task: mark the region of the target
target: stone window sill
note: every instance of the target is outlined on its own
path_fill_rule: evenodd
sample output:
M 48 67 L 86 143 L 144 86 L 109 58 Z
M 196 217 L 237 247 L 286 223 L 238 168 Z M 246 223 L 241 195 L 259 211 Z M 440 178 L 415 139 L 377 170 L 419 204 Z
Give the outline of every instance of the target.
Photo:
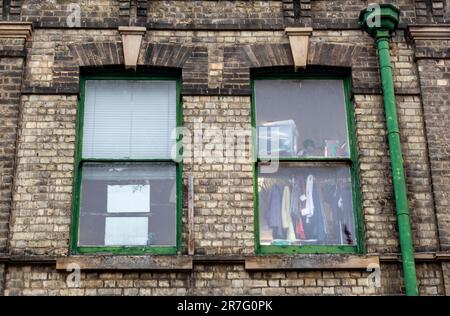
M 193 267 L 193 257 L 185 256 L 111 256 L 86 255 L 82 256 L 71 256 L 63 258 L 58 258 L 56 261 L 56 270 L 72 270 L 78 266 L 82 270 L 113 270 L 117 271 L 124 270 L 160 271 L 192 271 Z
M 56 259 L 56 266 L 57 270 L 71 270 L 78 266 L 82 270 L 117 270 L 168 271 L 183 271 L 187 272 L 192 271 L 194 262 L 202 264 L 244 264 L 246 270 L 250 271 L 273 270 L 292 270 L 333 269 L 361 269 L 374 268 L 379 266 L 379 256 L 354 255 L 336 254 L 303 254 L 299 255 L 272 255 L 250 256 L 149 256 L 99 256 L 95 255 L 73 256 Z
M 155 256 L 119 256 L 91 255 L 60 257 L 33 255 L 16 255 L 0 254 L 0 263 L 24 265 L 56 265 L 57 270 L 74 270 L 72 264 L 78 264 L 83 270 L 119 270 L 182 271 L 189 272 L 193 270 L 193 264 L 244 264 L 247 271 L 282 270 L 292 270 L 361 269 L 374 268 L 381 263 L 401 263 L 401 257 L 400 253 L 384 254 L 373 253 L 369 255 L 341 254 L 308 254 L 286 255 L 262 255 L 256 256 L 252 255 L 244 256 L 216 255 L 170 256 L 159 255 Z M 415 259 L 417 263 L 434 262 L 450 262 L 450 252 L 415 252 Z
M 245 270 L 313 270 L 336 269 L 372 269 L 380 266 L 379 256 L 369 255 L 356 255 L 334 254 L 303 254 L 299 255 L 294 255 L 260 256 L 249 258 L 245 260 Z

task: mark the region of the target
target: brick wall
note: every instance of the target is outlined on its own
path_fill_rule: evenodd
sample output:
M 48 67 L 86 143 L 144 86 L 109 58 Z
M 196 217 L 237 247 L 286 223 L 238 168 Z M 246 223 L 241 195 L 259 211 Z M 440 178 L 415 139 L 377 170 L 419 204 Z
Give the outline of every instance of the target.
M 445 285 L 440 264 L 428 263 L 420 263 L 416 265 L 417 278 L 419 289 L 419 295 L 423 296 L 448 295 L 445 289 Z M 403 276 L 397 263 L 386 263 L 381 266 L 381 275 L 382 295 L 397 295 L 404 290 L 403 287 Z
M 1 117 L 0 122 L 0 132 L 2 135 L 0 142 L 0 170 L 1 174 L 0 183 L 0 253 L 6 252 L 9 221 L 9 216 L 11 208 L 11 191 L 13 180 L 13 172 L 15 157 L 15 151 L 16 143 L 19 106 L 19 95 L 23 63 L 23 59 L 19 58 L 0 58 L 0 75 L 2 79 L 0 81 L 0 113 Z
M 440 244 L 443 250 L 450 250 L 450 185 L 450 150 L 448 145 L 450 141 L 450 117 L 449 113 L 450 105 L 449 95 L 450 83 L 449 77 L 450 71 L 450 64 L 449 60 L 439 59 L 426 59 L 418 61 L 424 106 L 424 116 L 426 124 L 428 143 L 436 204 L 436 214 L 438 222 L 440 240 Z
M 220 67 L 225 72 L 231 61 L 227 54 L 222 60 L 215 50 L 238 47 L 241 61 L 249 60 L 235 70 L 248 72 L 237 83 L 249 87 L 249 67 L 284 63 L 283 60 L 251 61 L 266 50 L 265 43 L 287 42 L 282 32 L 218 32 L 212 40 L 208 32 L 187 32 L 157 31 L 143 43 L 148 55 L 141 55 L 140 63 L 170 65 L 170 59 L 161 59 L 152 51 L 159 51 L 163 55 L 163 49 L 186 49 L 186 57 L 183 69 L 183 92 L 203 93 L 207 90 L 217 91 L 216 87 L 226 87 L 224 74 L 220 75 Z M 396 234 L 396 221 L 392 200 L 392 187 L 390 183 L 390 171 L 383 112 L 381 95 L 355 95 L 356 117 L 362 174 L 364 213 L 366 217 L 367 241 L 368 249 L 372 252 L 398 252 L 398 238 Z M 420 106 L 420 96 L 405 97 L 398 99 L 400 110 L 399 114 L 404 141 L 408 143 L 404 148 L 408 182 L 410 186 L 410 203 L 413 214 L 417 214 L 414 223 L 418 225 L 416 236 L 418 249 L 432 249 L 434 222 L 432 214 L 432 198 L 430 193 L 425 144 Z M 62 66 L 66 59 L 60 59 L 58 66 L 51 60 L 57 46 L 60 50 L 74 41 L 81 43 L 85 40 L 92 42 L 119 41 L 114 31 L 65 31 L 61 37 L 56 30 L 44 31 L 38 30 L 29 51 L 25 87 L 49 88 L 63 86 L 63 80 L 73 79 L 73 84 L 78 86 L 78 72 L 73 71 L 72 77 L 54 77 L 55 70 Z M 311 39 L 313 50 L 310 61 L 323 65 L 341 60 L 354 66 L 354 89 L 372 92 L 374 83 L 379 83 L 376 79 L 359 83 L 358 79 L 368 75 L 377 79 L 377 59 L 369 37 L 365 35 L 352 60 L 352 53 L 342 60 L 343 52 L 348 52 L 352 39 L 361 38 L 361 31 L 348 31 L 343 38 L 339 32 L 318 31 Z M 250 98 L 232 99 L 223 103 L 216 97 L 211 100 L 207 98 L 198 99 L 194 102 L 186 99 L 184 117 L 188 126 L 197 119 L 218 127 L 241 127 L 249 124 Z M 407 80 L 417 75 L 412 59 L 411 47 L 398 37 L 393 45 L 396 90 L 404 93 L 417 92 L 417 84 Z M 78 44 L 75 49 L 78 58 L 69 62 L 73 70 L 77 68 L 76 62 L 84 62 L 80 65 L 97 65 L 101 63 L 115 63 L 114 58 L 102 52 L 100 44 Z M 25 110 L 23 120 L 24 133 L 49 133 L 61 123 L 56 116 L 28 116 Z M 33 137 L 25 139 L 21 134 L 18 156 L 26 171 L 41 158 L 24 158 L 38 154 L 39 146 L 48 146 L 46 139 L 35 141 Z M 22 246 L 14 250 L 22 253 L 26 250 L 40 254 L 59 253 L 50 241 L 38 251 L 33 247 L 25 246 L 27 240 L 36 239 L 31 231 L 20 233 L 26 228 L 17 222 L 12 237 L 12 244 L 16 245 L 19 240 Z M 61 101 L 57 97 L 35 96 L 32 103 L 27 97 L 23 99 L 23 107 L 57 107 L 63 110 L 68 106 L 65 99 Z M 203 173 L 194 173 L 199 178 L 219 178 L 223 170 L 226 179 L 230 178 L 230 170 L 241 172 L 242 165 L 230 165 L 226 171 L 219 165 L 201 165 Z M 231 195 L 215 194 L 205 192 L 212 201 L 204 201 L 196 206 L 208 211 L 217 207 L 217 203 L 223 198 L 232 199 Z M 251 181 L 251 168 L 247 165 L 248 176 L 244 179 L 247 202 L 243 201 L 248 216 L 252 217 Z M 252 247 L 251 236 L 242 240 L 238 253 L 249 253 Z M 65 117 L 68 125 L 60 126 L 69 133 L 69 128 L 75 124 L 75 116 Z M 64 154 L 67 163 L 74 151 L 67 142 L 62 147 L 69 146 Z M 199 55 L 191 48 L 196 44 L 205 48 L 206 55 Z M 17 204 L 18 212 L 28 213 L 34 206 L 27 207 L 22 204 Z M 17 203 L 28 200 L 32 195 L 25 193 L 17 196 Z M 50 240 L 56 239 L 64 246 L 60 235 L 45 237 Z M 55 142 L 53 150 L 43 154 L 52 156 L 59 144 Z M 215 239 L 216 247 L 223 243 L 210 233 L 210 239 Z M 212 246 L 211 242 L 203 238 L 199 242 Z M 322 49 L 319 45 L 332 45 L 330 50 Z M 191 70 L 189 58 L 196 58 Z M 16 189 L 30 185 L 20 182 Z M 198 58 L 203 58 L 204 67 L 199 65 Z M 373 55 L 368 59 L 363 58 L 369 51 Z M 168 45 L 159 49 L 150 45 Z M 93 51 L 99 58 L 89 58 Z M 67 178 L 72 178 L 67 164 Z M 39 198 L 49 200 L 48 196 L 42 194 Z M 224 251 L 231 251 L 230 247 L 224 245 Z M 61 210 L 68 216 L 70 209 Z M 286 59 L 285 64 L 292 63 L 292 59 Z M 39 167 L 45 171 L 52 172 L 44 167 Z M 20 164 L 17 180 L 21 174 Z M 243 221 L 251 227 L 251 222 Z M 22 215 L 14 214 L 18 219 Z M 219 218 L 222 211 L 217 211 Z M 46 161 L 52 157 L 42 158 Z M 30 177 L 38 177 L 37 173 Z M 48 181 L 48 173 L 44 178 Z M 244 234 L 252 234 L 250 230 Z M 62 177 L 55 173 L 56 178 Z
M 194 24 L 196 29 L 209 28 L 215 29 L 219 28 L 238 29 L 270 29 L 283 27 L 282 1 L 228 1 L 213 0 L 200 2 L 192 1 L 154 1 L 150 3 L 148 20 L 151 26 L 155 27 L 174 28 L 191 28 Z
M 17 169 L 15 175 L 14 202 L 13 206 L 10 245 L 12 254 L 47 255 L 66 255 L 68 251 L 68 244 L 70 225 L 71 204 L 75 142 L 76 107 L 77 101 L 76 96 L 46 96 L 36 95 L 28 96 L 22 95 L 22 112 L 19 136 L 17 158 Z
M 315 27 L 310 42 L 308 61 L 311 65 L 351 70 L 357 141 L 359 157 L 365 247 L 369 255 L 381 255 L 381 288 L 367 286 L 370 273 L 364 269 L 260 272 L 247 271 L 242 262 L 197 262 L 191 272 L 82 272 L 80 288 L 70 288 L 66 283 L 67 272 L 55 270 L 55 265 L 46 263 L 18 265 L 0 262 L 0 287 L 6 295 L 70 294 L 79 295 L 202 295 L 215 294 L 256 295 L 341 295 L 400 294 L 404 292 L 400 261 L 388 256 L 400 253 L 382 96 L 376 50 L 373 40 L 357 26 L 358 12 L 367 5 L 367 1 L 145 1 L 80 1 L 81 28 L 68 28 L 68 1 L 1 1 L 8 5 L 2 19 L 32 21 L 35 27 L 32 39 L 25 45 L 24 40 L 0 39 L 0 130 L 3 136 L 0 142 L 0 255 L 33 258 L 46 257 L 49 261 L 69 255 L 76 120 L 80 69 L 123 68 L 122 43 L 117 29 L 119 25 L 145 25 L 149 29 L 144 37 L 138 62 L 139 68 L 169 67 L 178 71 L 182 78 L 183 125 L 192 131 L 195 124 L 201 124 L 204 129 L 217 128 L 226 139 L 226 132 L 250 128 L 250 79 L 253 72 L 262 69 L 281 69 L 292 72 L 293 62 L 288 39 L 284 33 L 285 25 L 305 25 Z M 450 247 L 449 185 L 449 84 L 448 41 L 440 40 L 413 42 L 406 39 L 405 25 L 415 23 L 444 23 L 448 1 L 433 1 L 393 0 L 402 10 L 401 25 L 392 40 L 391 50 L 399 120 L 415 249 L 417 253 L 448 252 Z M 254 256 L 254 216 L 252 164 L 248 157 L 232 162 L 196 160 L 185 150 L 183 167 L 184 195 L 189 174 L 195 178 L 195 254 L 207 258 Z M 447 262 L 430 262 L 422 259 L 416 264 L 421 295 L 441 295 L 450 293 L 450 268 Z M 187 254 L 187 206 L 184 198 L 182 253 Z M 222 150 L 220 136 L 213 150 Z M 250 149 L 248 137 L 244 148 Z
M 119 1 L 111 0 L 85 1 L 72 1 L 28 0 L 23 0 L 23 4 L 21 8 L 21 21 L 33 22 L 34 26 L 47 27 L 60 27 L 62 28 L 69 27 L 68 18 L 72 21 L 75 21 L 70 16 L 79 8 L 81 27 L 98 27 L 102 24 L 102 27 L 117 27 L 119 24 L 124 25 L 128 25 L 129 20 L 128 16 L 119 15 L 120 10 Z M 75 3 L 79 6 L 74 6 Z
M 355 109 L 361 173 L 362 196 L 365 219 L 368 251 L 386 253 L 399 251 L 395 212 L 394 208 L 389 155 L 386 139 L 386 130 L 383 106 L 381 96 L 365 95 L 355 95 Z M 397 98 L 400 129 L 401 133 L 407 183 L 409 192 L 409 204 L 413 226 L 415 246 L 417 250 L 426 250 L 431 251 L 437 249 L 436 228 L 433 206 L 433 198 L 431 190 L 423 122 L 421 111 L 420 96 L 406 96 Z
M 431 185 L 431 180 L 426 139 L 422 109 L 420 96 L 405 96 L 397 98 L 397 109 L 401 133 L 402 148 L 404 155 L 404 161 L 405 171 L 408 189 L 408 199 L 411 217 L 414 239 L 414 243 L 416 251 L 435 251 L 439 250 L 439 245 L 437 231 L 436 219 L 434 211 L 434 202 Z
M 13 253 L 62 254 L 67 252 L 73 167 L 76 97 L 43 96 L 23 96 L 22 128 L 19 135 L 18 164 L 16 179 L 11 246 Z M 252 236 L 253 208 L 251 161 L 245 160 L 241 163 L 225 164 L 221 161 L 207 164 L 203 159 L 186 165 L 185 173 L 194 175 L 197 181 L 196 208 L 199 213 L 198 222 L 198 252 L 210 254 L 232 254 L 251 253 L 253 248 Z M 368 248 L 369 252 L 398 252 L 398 238 L 396 234 L 396 221 L 392 201 L 392 190 L 385 130 L 383 109 L 381 96 L 357 96 L 355 98 L 357 130 L 361 167 L 363 201 Z M 410 206 L 416 228 L 416 248 L 433 250 L 436 244 L 434 220 L 425 151 L 425 144 L 419 99 L 412 97 L 403 97 L 398 99 L 400 124 L 404 138 L 404 145 L 406 172 L 410 191 Z M 246 97 L 185 97 L 183 101 L 184 125 L 192 131 L 195 123 L 200 122 L 205 130 L 212 127 L 220 130 L 250 128 L 250 99 Z M 237 215 L 240 220 L 233 224 L 233 218 Z
M 197 264 L 191 273 L 134 272 L 81 272 L 79 287 L 74 287 L 68 272 L 56 273 L 52 266 L 34 266 L 10 267 L 7 275 L 5 295 L 162 295 L 196 295 L 200 296 L 211 295 L 299 295 L 397 295 L 402 292 L 402 275 L 399 269 L 399 265 L 390 263 L 381 265 L 381 288 L 370 286 L 369 273 L 364 271 L 325 271 L 315 270 L 309 271 L 273 272 L 247 272 L 241 264 L 214 265 Z M 443 280 L 439 265 L 433 264 L 418 264 L 417 271 L 421 295 L 441 295 L 445 294 Z
M 316 28 L 333 28 L 337 29 L 352 28 L 358 28 L 356 23 L 359 11 L 368 5 L 369 1 L 342 0 L 336 1 L 315 0 L 317 1 L 304 0 L 254 1 L 250 0 L 232 1 L 205 1 L 201 2 L 174 0 L 170 1 L 126 0 L 100 0 L 95 2 L 85 1 L 77 2 L 80 8 L 81 27 L 115 27 L 132 23 L 140 25 L 148 24 L 156 28 L 211 28 L 230 28 L 235 29 L 242 28 L 265 29 L 282 28 L 284 24 L 299 25 L 312 25 Z M 0 3 L 0 8 L 5 19 L 29 21 L 38 26 L 49 27 L 68 27 L 67 18 L 73 11 L 72 2 L 44 0 L 7 0 L 5 9 Z M 392 3 L 398 6 L 402 11 L 402 23 L 447 23 L 450 17 L 449 3 L 445 0 L 388 0 L 383 3 Z
M 449 295 L 450 291 L 450 264 L 447 262 L 446 262 L 442 264 L 442 270 L 444 285 L 446 295 Z
M 0 295 L 4 295 L 5 285 L 5 276 L 6 278 L 5 269 L 5 264 L 0 264 Z
M 9 223 L 11 210 L 12 190 L 16 149 L 16 144 L 20 98 L 20 89 L 22 81 L 23 68 L 24 64 L 24 47 L 25 43 L 24 39 L 0 38 L 0 45 L 0 133 L 2 136 L 0 140 L 0 254 L 7 252 Z
M 250 131 L 251 126 L 250 117 L 250 97 L 226 97 L 214 96 L 212 97 L 184 97 L 183 102 L 183 125 L 192 132 L 200 128 L 204 130 L 203 139 L 198 146 L 193 133 L 191 145 L 195 141 L 196 146 L 192 150 L 201 150 L 200 145 L 205 150 L 210 150 L 212 154 L 204 157 L 196 157 L 192 151 L 185 160 L 192 158 L 192 162 L 186 162 L 183 166 L 186 176 L 191 175 L 195 178 L 195 206 L 196 213 L 194 233 L 196 253 L 212 255 L 229 255 L 252 254 L 254 250 L 253 220 L 254 216 L 253 199 L 253 180 L 252 161 L 250 156 L 242 157 L 236 155 L 237 150 L 250 150 L 250 137 L 246 137 L 242 148 L 235 148 L 226 162 L 224 143 L 225 139 L 233 137 L 233 132 L 243 130 Z
M 139 64 L 148 65 L 160 65 L 183 68 L 183 89 L 185 93 L 197 93 L 201 89 L 205 93 L 238 94 L 249 94 L 249 69 L 253 67 L 284 66 L 293 64 L 290 54 L 288 40 L 281 31 L 219 31 L 212 39 L 209 31 L 155 31 L 144 38 L 145 55 L 140 55 Z M 31 68 L 26 70 L 26 89 L 32 91 L 78 91 L 78 66 L 101 65 L 112 65 L 120 63 L 121 53 L 120 38 L 117 31 L 105 30 L 94 30 L 87 32 L 79 30 L 66 30 L 62 32 L 55 30 L 42 31 L 37 30 L 27 58 Z M 352 87 L 356 91 L 381 93 L 376 52 L 372 39 L 361 31 L 315 31 L 311 41 L 310 61 L 314 64 L 337 66 L 352 66 Z M 403 32 L 399 32 L 393 43 L 394 81 L 397 92 L 401 94 L 419 94 L 416 66 L 413 61 L 414 52 L 410 45 L 405 41 Z M 253 61 L 260 58 L 258 54 L 274 54 L 270 51 L 276 51 L 278 55 L 286 55 L 285 60 Z M 168 50 L 185 50 L 186 54 L 163 54 Z M 117 58 L 107 56 L 119 49 Z M 159 59 L 158 54 L 169 59 L 163 60 Z M 104 45 L 112 46 L 115 49 L 103 48 Z M 274 46 L 280 43 L 284 46 Z M 209 69 L 214 66 L 219 69 Z
M 8 274 L 6 282 L 6 295 L 333 295 L 364 295 L 375 294 L 375 287 L 368 287 L 367 272 L 325 271 L 295 272 L 246 272 L 243 266 L 230 264 L 213 266 L 209 265 L 196 265 L 195 269 L 191 274 L 175 273 L 97 273 L 81 272 L 80 288 L 68 288 L 66 283 L 67 273 L 55 273 L 52 267 L 12 267 Z
M 145 0 L 133 1 L 127 0 L 123 1 L 105 0 L 99 1 L 84 1 L 76 2 L 79 6 L 81 27 L 87 27 L 106 28 L 111 27 L 115 28 L 119 25 L 127 25 L 131 23 L 141 25 L 147 24 L 152 28 L 174 28 L 189 29 L 194 26 L 198 29 L 240 29 L 244 28 L 257 29 L 275 29 L 283 27 L 282 1 L 250 1 L 246 0 L 240 1 L 223 1 L 219 0 L 198 2 L 194 1 L 149 1 Z M 74 12 L 74 6 L 70 1 L 30 0 L 22 0 L 23 4 L 15 9 L 23 21 L 33 22 L 36 26 L 47 27 L 57 27 L 64 28 L 69 26 L 67 20 L 70 14 Z
M 450 4 L 448 0 L 435 0 L 431 1 L 421 0 L 416 0 L 416 7 L 417 23 L 448 23 L 449 19 L 449 14 Z

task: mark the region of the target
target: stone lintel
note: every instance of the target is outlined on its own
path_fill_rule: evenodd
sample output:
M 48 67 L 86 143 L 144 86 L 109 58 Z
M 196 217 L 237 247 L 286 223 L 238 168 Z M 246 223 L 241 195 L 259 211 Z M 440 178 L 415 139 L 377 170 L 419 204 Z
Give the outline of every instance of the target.
M 450 40 L 450 25 L 441 25 L 437 24 L 435 25 L 413 26 L 409 26 L 408 30 L 411 38 L 414 40 Z
M 11 22 L 7 21 L 9 22 L 0 22 L 0 38 L 22 38 L 26 40 L 31 37 L 33 30 L 32 23 L 28 22 Z
M 310 27 L 286 27 L 285 32 L 289 38 L 295 69 L 306 67 L 307 63 L 308 57 L 309 37 L 311 36 L 313 29 Z
M 125 66 L 128 70 L 128 68 L 136 69 L 143 35 L 146 33 L 146 28 L 142 27 L 120 26 L 118 29 L 120 34 L 122 38 Z

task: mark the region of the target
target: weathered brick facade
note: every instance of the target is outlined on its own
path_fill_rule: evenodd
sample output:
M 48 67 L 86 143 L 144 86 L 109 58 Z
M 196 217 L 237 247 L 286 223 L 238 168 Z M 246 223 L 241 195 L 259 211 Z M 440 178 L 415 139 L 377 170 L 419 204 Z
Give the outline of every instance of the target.
M 342 0 L 180 1 L 124 0 L 74 1 L 0 0 L 0 288 L 3 295 L 381 295 L 403 294 L 404 290 L 398 232 L 377 52 L 373 39 L 358 27 L 358 15 L 369 1 Z M 269 269 L 253 269 L 250 262 L 266 260 L 285 260 L 282 256 L 260 256 L 255 254 L 253 163 L 248 157 L 231 162 L 186 161 L 183 165 L 183 207 L 182 252 L 172 258 L 163 255 L 147 267 L 141 257 L 129 256 L 119 261 L 130 260 L 127 272 L 115 266 L 119 259 L 98 257 L 103 264 L 81 270 L 81 284 L 72 288 L 67 281 L 69 273 L 61 262 L 86 262 L 70 253 L 71 224 L 80 73 L 92 69 L 100 73 L 105 69 L 124 70 L 124 50 L 118 26 L 144 26 L 147 30 L 142 40 L 137 66 L 139 71 L 170 71 L 180 74 L 184 126 L 191 130 L 195 124 L 225 130 L 251 129 L 251 76 L 263 70 L 293 71 L 294 63 L 289 40 L 284 31 L 289 26 L 312 27 L 306 71 L 345 72 L 351 79 L 359 163 L 365 255 L 294 255 L 290 264 Z M 391 41 L 392 64 L 414 242 L 419 290 L 422 295 L 450 295 L 450 0 L 391 0 L 401 11 L 400 24 Z M 188 256 L 187 176 L 194 176 L 194 256 Z M 356 260 L 374 257 L 381 267 L 381 282 L 376 286 L 368 285 L 373 272 L 364 265 L 336 269 L 336 264 L 344 260 Z M 32 36 L 1 33 L 6 22 L 30 22 L 33 26 Z M 440 36 L 424 35 L 413 28 L 440 28 Z M 72 28 L 68 21 L 79 8 L 80 24 Z M 252 145 L 249 138 L 245 144 L 249 153 Z

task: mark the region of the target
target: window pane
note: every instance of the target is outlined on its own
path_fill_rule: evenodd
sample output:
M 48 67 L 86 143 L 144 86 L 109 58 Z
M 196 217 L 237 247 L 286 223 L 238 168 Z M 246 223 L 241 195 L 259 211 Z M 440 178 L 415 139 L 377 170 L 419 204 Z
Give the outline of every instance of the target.
M 82 169 L 79 246 L 145 246 L 149 245 L 166 246 L 176 246 L 176 168 L 174 164 L 160 163 L 84 163 Z
M 83 158 L 170 158 L 170 152 L 175 140 L 170 139 L 171 134 L 176 125 L 176 81 L 130 80 L 87 80 L 84 114 L 83 139 Z
M 256 116 L 258 131 L 259 156 L 275 155 L 297 157 L 350 157 L 343 84 L 342 80 L 256 80 L 255 85 Z
M 354 223 L 354 217 L 350 168 L 343 165 L 322 164 L 323 167 L 309 165 L 300 167 L 292 163 L 282 163 L 276 173 L 260 173 L 258 179 L 259 201 L 260 241 L 262 245 L 356 245 L 356 237 Z

